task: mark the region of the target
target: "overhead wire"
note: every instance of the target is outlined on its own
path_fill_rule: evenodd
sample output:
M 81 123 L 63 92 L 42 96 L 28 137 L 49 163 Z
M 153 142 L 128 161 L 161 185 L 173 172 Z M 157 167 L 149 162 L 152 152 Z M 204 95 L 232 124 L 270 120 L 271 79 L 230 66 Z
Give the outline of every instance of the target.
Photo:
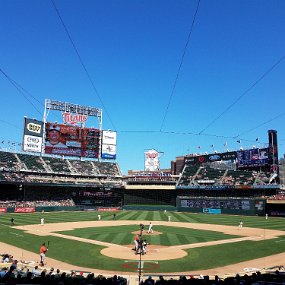
M 240 137 L 238 136 L 246 134 L 248 133 L 259 128 L 260 127 L 269 123 L 275 120 L 280 118 L 281 117 L 285 115 L 285 112 L 284 112 L 280 114 L 279 114 L 276 116 L 256 126 L 243 132 L 236 136 L 236 137 Z
M 196 8 L 194 15 L 188 35 L 187 39 L 180 61 L 179 65 L 174 82 L 172 88 L 168 101 L 161 124 L 160 131 L 162 131 L 164 125 L 169 109 L 171 103 L 176 87 L 177 83 L 181 70 L 188 47 L 193 30 L 196 19 L 198 12 L 200 4 L 200 0 L 198 0 Z
M 36 110 L 41 116 L 43 114 L 39 110 L 33 103 L 26 95 L 30 96 L 33 100 L 34 100 L 40 105 L 44 108 L 44 104 L 41 102 L 33 95 L 17 82 L 10 76 L 1 68 L 0 67 L 0 71 L 4 76 L 17 90 L 20 94 L 24 96 L 24 97 Z M 58 118 L 61 118 L 57 115 L 54 115 Z
M 104 109 L 109 120 L 115 131 L 116 129 L 116 128 L 103 101 L 103 100 L 98 91 L 91 76 L 88 71 L 86 66 L 77 48 L 65 23 L 56 5 L 54 0 L 50 0 L 55 10 L 57 15 L 59 18 L 61 23 L 70 42 L 75 52 L 84 71 L 95 93 L 100 101 L 103 108 Z
M 216 117 L 202 129 L 199 133 L 201 134 L 211 126 L 226 113 L 235 105 L 248 93 L 257 85 L 275 68 L 285 59 L 285 55 L 284 55 L 281 57 L 268 69 L 256 80 L 236 99 L 227 107 Z
M 179 135 L 192 136 L 202 136 L 219 138 L 226 139 L 231 139 L 236 141 L 236 136 L 229 136 L 214 134 L 209 134 L 205 133 L 201 134 L 192 132 L 184 132 L 170 131 L 166 131 L 148 130 L 119 130 L 116 132 L 123 133 L 135 133 L 154 134 L 154 133 L 161 134 Z M 257 140 L 253 139 L 240 138 L 240 140 L 247 142 L 257 142 L 255 141 Z
M 22 129 L 15 125 L 7 121 L 0 119 L 0 123 L 3 123 L 13 127 L 17 129 L 22 131 Z
M 33 107 L 39 114 L 42 114 L 39 110 L 30 99 L 26 96 L 25 91 L 25 89 L 20 86 L 20 85 L 4 72 L 2 68 L 0 68 L 0 71 L 3 75 L 17 90 L 20 94 L 24 96 L 24 97 Z M 35 97 L 30 94 L 29 95 L 34 99 L 38 101 L 36 102 L 39 102 Z

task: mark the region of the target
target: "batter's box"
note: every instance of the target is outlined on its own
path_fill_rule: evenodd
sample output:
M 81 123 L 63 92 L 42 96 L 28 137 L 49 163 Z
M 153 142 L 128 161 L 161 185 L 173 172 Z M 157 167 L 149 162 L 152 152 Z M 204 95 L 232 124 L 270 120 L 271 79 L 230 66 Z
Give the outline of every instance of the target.
M 129 269 L 127 270 L 142 271 L 140 272 L 148 271 L 152 271 L 158 269 L 160 266 L 158 261 L 146 260 L 138 261 L 130 260 L 126 260 L 122 266 L 124 268 Z

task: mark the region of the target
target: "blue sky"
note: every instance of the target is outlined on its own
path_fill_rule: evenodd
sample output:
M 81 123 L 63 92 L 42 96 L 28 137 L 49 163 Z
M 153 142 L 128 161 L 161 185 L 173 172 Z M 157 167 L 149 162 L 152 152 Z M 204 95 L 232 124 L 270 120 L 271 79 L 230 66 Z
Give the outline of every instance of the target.
M 164 153 L 161 159 L 161 168 L 168 168 L 175 157 L 189 153 L 223 151 L 227 142 L 227 149 L 249 148 L 253 145 L 262 146 L 267 143 L 267 129 L 278 130 L 279 156 L 283 156 L 285 145 L 284 123 L 285 119 L 284 103 L 285 85 L 285 0 L 266 1 L 260 0 L 241 1 L 213 0 L 168 0 L 144 1 L 132 0 L 118 1 L 30 0 L 24 1 L 2 0 L 0 12 L 1 32 L 0 59 L 0 86 L 1 102 L 0 125 L 0 140 L 5 142 L 3 146 L 9 141 L 22 142 L 23 116 L 42 120 L 45 98 L 103 108 L 103 129 L 117 130 L 117 160 L 124 174 L 129 169 L 144 170 L 144 151 L 153 148 Z M 61 22 L 53 3 L 55 4 L 85 67 L 93 83 L 89 79 Z M 3 72 L 23 88 L 17 88 L 4 76 Z M 59 114 L 51 112 L 48 119 L 58 121 Z M 87 126 L 96 126 L 96 120 L 89 119 Z M 193 18 L 199 2 L 198 10 L 193 24 Z M 191 35 L 186 50 L 185 48 L 190 31 Z M 240 138 L 241 144 L 236 143 Z

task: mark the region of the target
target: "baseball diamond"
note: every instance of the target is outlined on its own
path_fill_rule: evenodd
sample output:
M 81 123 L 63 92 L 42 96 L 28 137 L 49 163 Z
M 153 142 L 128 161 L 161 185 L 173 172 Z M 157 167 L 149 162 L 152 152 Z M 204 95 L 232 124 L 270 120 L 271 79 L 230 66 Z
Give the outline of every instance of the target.
M 152 219 L 154 233 L 144 235 L 147 239 L 151 241 L 146 255 L 140 257 L 146 264 L 142 270 L 144 274 L 151 273 L 179 273 L 210 272 L 220 272 L 226 268 L 230 269 L 234 272 L 242 272 L 244 268 L 264 268 L 282 264 L 284 255 L 284 231 L 280 230 L 282 226 L 282 219 L 275 218 L 264 228 L 257 228 L 265 225 L 262 217 L 244 217 L 245 225 L 241 230 L 238 226 L 238 216 L 221 216 L 217 217 L 198 214 L 170 212 L 173 222 Z M 100 221 L 95 220 L 96 212 L 88 213 L 88 221 L 86 212 L 55 212 L 45 213 L 46 224 L 42 227 L 40 223 L 32 224 L 41 213 L 17 214 L 15 220 L 19 223 L 11 228 L 8 224 L 8 219 L 3 215 L 1 228 L 10 227 L 10 231 L 1 231 L 0 237 L 1 242 L 22 248 L 26 251 L 20 259 L 30 259 L 37 251 L 37 245 L 44 241 L 49 241 L 49 250 L 47 256 L 47 266 L 58 267 L 65 263 L 65 268 L 80 268 L 87 271 L 98 270 L 105 272 L 124 272 L 128 274 L 137 274 L 136 264 L 138 260 L 132 249 L 132 238 L 141 223 L 148 223 L 140 218 L 146 215 L 155 217 L 164 216 L 164 212 L 120 211 L 117 215 L 117 221 L 112 220 L 112 213 L 103 213 Z M 185 238 L 191 233 L 196 239 L 188 242 Z M 208 262 L 200 262 L 206 255 Z M 31 259 L 38 263 L 38 256 Z M 127 233 L 125 227 L 131 227 Z M 231 249 L 231 256 L 226 252 Z M 165 234 L 167 242 L 162 239 Z M 132 220 L 125 219 L 132 216 Z M 79 251 L 82 258 L 78 258 Z M 120 230 L 122 226 L 124 235 Z M 176 233 L 171 232 L 172 227 Z M 211 224 L 206 222 L 211 219 Z M 180 223 L 179 219 L 185 221 Z M 216 241 L 217 234 L 220 235 Z M 159 237 L 159 241 L 155 240 Z

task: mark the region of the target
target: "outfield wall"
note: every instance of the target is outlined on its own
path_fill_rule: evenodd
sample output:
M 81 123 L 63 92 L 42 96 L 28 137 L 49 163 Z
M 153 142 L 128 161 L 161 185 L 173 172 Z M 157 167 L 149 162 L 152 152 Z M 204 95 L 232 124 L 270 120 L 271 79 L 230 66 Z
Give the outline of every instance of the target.
M 265 215 L 266 199 L 246 198 L 238 198 L 232 197 L 224 198 L 196 197 L 178 196 L 176 202 L 178 212 L 179 211 L 200 213 L 219 214 L 247 215 Z

